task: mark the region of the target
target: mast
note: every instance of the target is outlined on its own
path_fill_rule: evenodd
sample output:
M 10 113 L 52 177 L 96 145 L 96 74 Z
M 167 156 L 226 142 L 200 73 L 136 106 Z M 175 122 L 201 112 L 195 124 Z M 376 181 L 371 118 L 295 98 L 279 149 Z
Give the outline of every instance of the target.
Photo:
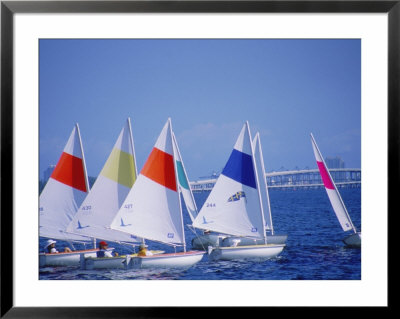
M 134 144 L 132 130 L 131 124 L 130 117 L 128 117 L 128 124 L 130 136 L 130 138 L 132 149 L 133 158 L 135 167 L 135 182 L 136 180 L 138 175 L 137 172 L 136 158 Z
M 129 131 L 129 136 L 131 144 L 132 150 L 133 158 L 135 169 L 134 174 L 135 174 L 134 178 L 135 182 L 137 178 L 138 177 L 137 170 L 136 158 L 134 144 L 132 130 L 130 118 L 129 116 L 127 119 Z M 145 239 L 143 238 L 141 238 L 142 244 L 145 244 Z
M 180 160 L 181 165 L 182 165 L 184 176 L 188 185 L 191 198 L 192 201 L 195 209 L 196 215 L 197 217 L 198 211 L 197 206 L 188 180 L 186 171 L 181 154 L 179 149 L 178 144 L 175 137 L 175 135 L 173 132 L 173 138 L 175 147 Z M 190 218 L 192 218 L 192 214 L 188 211 Z M 179 177 L 178 175 L 178 179 L 179 181 Z M 193 223 L 193 220 L 192 221 Z
M 83 147 L 81 139 L 80 131 L 78 123 L 75 123 L 76 127 L 81 150 L 82 156 L 83 165 L 84 167 L 85 183 L 87 190 L 88 195 L 90 191 L 90 189 L 87 173 L 86 163 L 84 155 Z M 92 237 L 93 248 L 96 248 L 96 238 L 94 237 Z
M 258 177 L 257 167 L 255 161 L 254 150 L 252 140 L 250 133 L 250 130 L 248 121 L 246 121 L 246 124 L 248 132 L 250 143 L 252 161 L 254 168 L 254 172 L 256 180 L 256 184 L 258 192 L 257 191 L 258 196 L 260 209 L 261 213 L 262 223 L 262 231 L 264 239 L 264 243 L 267 244 L 267 240 L 265 226 L 265 221 L 263 208 L 260 190 L 260 183 Z
M 85 183 L 87 191 L 88 194 L 90 190 L 90 189 L 88 180 L 86 164 L 83 148 L 79 127 L 78 123 L 75 124 L 77 130 L 79 142 L 80 143 L 80 147 L 82 155 L 83 165 L 84 167 Z
M 175 136 L 172 130 L 172 125 L 171 120 L 172 119 L 168 118 L 170 131 L 173 147 L 173 158 L 175 174 L 175 180 L 177 188 L 179 206 L 180 212 L 181 226 L 181 230 L 183 242 L 184 252 L 186 252 L 186 243 L 184 229 L 183 217 L 182 208 L 181 197 L 179 189 L 178 173 L 177 168 L 177 166 L 174 149 L 175 150 L 177 149 L 177 145 L 176 141 Z
M 270 206 L 270 202 L 268 190 L 268 186 L 265 174 L 265 167 L 263 157 L 262 149 L 261 144 L 261 140 L 258 132 L 257 131 L 256 137 L 258 140 L 258 144 L 259 148 L 260 158 L 262 173 L 262 177 L 266 186 L 267 204 L 269 209 L 269 219 L 271 227 L 271 234 L 274 235 L 274 231 L 272 219 Z
M 337 188 L 335 183 L 329 171 L 316 142 L 312 134 L 313 133 L 310 133 L 313 143 L 320 157 L 330 179 L 334 187 L 336 194 L 337 194 L 345 213 L 348 220 L 349 221 L 354 233 L 357 233 L 355 226 L 353 224 L 351 219 L 349 215 L 346 207 Z

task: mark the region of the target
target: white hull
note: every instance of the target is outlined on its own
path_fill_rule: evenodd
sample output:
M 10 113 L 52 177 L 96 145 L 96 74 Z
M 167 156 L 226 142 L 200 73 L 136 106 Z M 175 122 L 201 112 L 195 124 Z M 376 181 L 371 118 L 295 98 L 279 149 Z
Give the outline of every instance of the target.
M 258 245 L 244 246 L 228 247 L 224 247 L 210 248 L 209 255 L 210 260 L 223 260 L 246 259 L 267 259 L 275 257 L 284 249 L 285 245 L 276 245 L 268 244 L 266 245 Z
M 86 257 L 96 257 L 96 251 L 99 249 L 93 249 L 91 250 L 85 250 L 69 252 L 62 252 L 53 254 L 43 253 L 39 253 L 39 267 L 54 266 L 79 266 L 80 262 L 80 256 L 82 253 Z
M 361 233 L 355 233 L 343 239 L 343 241 L 347 246 L 352 247 L 361 247 Z
M 86 256 L 82 257 L 81 255 L 80 263 L 81 269 L 89 270 L 104 269 L 128 269 L 131 258 L 138 256 L 136 252 L 135 254 L 125 255 L 114 257 L 107 257 L 97 258 L 96 255 L 88 258 Z M 160 254 L 165 251 L 157 250 L 151 252 L 154 254 Z
M 221 246 L 224 247 L 229 247 L 233 245 L 235 240 L 240 240 L 237 245 L 238 246 L 264 245 L 264 239 L 253 239 L 249 238 L 237 237 L 230 236 L 222 240 Z M 287 235 L 267 235 L 267 244 L 285 244 L 287 239 Z
M 207 234 L 205 235 L 201 235 L 192 239 L 192 249 L 201 250 L 207 250 L 209 245 L 210 246 L 215 247 L 221 246 L 220 245 L 223 239 L 227 237 L 227 235 L 211 234 Z
M 131 258 L 131 257 L 132 256 L 129 255 L 125 256 L 112 257 L 96 258 L 84 258 L 81 262 L 81 269 L 89 270 L 100 269 L 127 269 L 127 265 L 128 265 Z
M 136 257 L 132 258 L 130 264 L 130 268 L 136 269 L 147 268 L 188 268 L 196 264 L 202 259 L 205 252 L 194 251 L 190 251 L 185 253 L 181 253 L 163 254 L 151 256 L 146 256 Z
M 201 250 L 207 250 L 208 246 L 217 247 L 221 246 L 226 247 L 232 246 L 237 239 L 241 239 L 237 246 L 260 245 L 264 245 L 264 239 L 255 239 L 240 237 L 230 236 L 219 234 L 207 234 L 205 235 L 201 235 L 192 239 L 192 249 Z M 287 239 L 287 235 L 267 235 L 267 244 L 285 244 Z

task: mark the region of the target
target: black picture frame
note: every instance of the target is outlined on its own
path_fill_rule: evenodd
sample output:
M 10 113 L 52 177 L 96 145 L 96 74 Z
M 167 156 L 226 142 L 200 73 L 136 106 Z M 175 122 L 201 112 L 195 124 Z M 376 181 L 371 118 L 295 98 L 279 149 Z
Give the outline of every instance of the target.
M 396 184 L 399 180 L 399 146 L 400 140 L 398 127 L 400 94 L 400 0 L 392 1 L 375 1 L 367 0 L 345 1 L 328 1 L 324 0 L 292 1 L 271 0 L 267 1 L 128 1 L 1 1 L 1 231 L 0 254 L 1 317 L 12 318 L 120 318 L 144 317 L 155 318 L 161 317 L 174 318 L 189 316 L 186 307 L 160 307 L 156 308 L 132 307 L 115 308 L 111 307 L 75 307 L 35 308 L 14 307 L 13 268 L 13 158 L 13 29 L 14 13 L 95 13 L 142 12 L 183 13 L 196 12 L 218 13 L 227 12 L 257 12 L 280 13 L 300 12 L 315 13 L 387 13 L 388 17 L 388 136 L 388 173 L 388 213 L 398 211 Z M 202 308 L 191 314 L 200 315 L 224 316 L 226 309 L 218 308 L 211 310 Z M 301 315 L 305 308 L 296 309 L 297 315 Z M 388 300 L 389 310 L 391 302 L 390 296 Z M 388 261 L 390 265 L 390 257 L 388 252 Z M 239 314 L 235 309 L 235 316 Z M 241 308 L 243 312 L 248 310 Z

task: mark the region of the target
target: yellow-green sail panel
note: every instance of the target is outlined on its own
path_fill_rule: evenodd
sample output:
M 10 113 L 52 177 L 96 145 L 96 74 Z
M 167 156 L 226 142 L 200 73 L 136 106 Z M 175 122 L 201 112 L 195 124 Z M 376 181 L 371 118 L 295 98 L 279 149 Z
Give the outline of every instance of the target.
M 133 155 L 115 148 L 114 148 L 111 153 L 106 163 L 100 174 L 112 180 L 129 188 L 131 188 L 136 180 L 135 167 Z

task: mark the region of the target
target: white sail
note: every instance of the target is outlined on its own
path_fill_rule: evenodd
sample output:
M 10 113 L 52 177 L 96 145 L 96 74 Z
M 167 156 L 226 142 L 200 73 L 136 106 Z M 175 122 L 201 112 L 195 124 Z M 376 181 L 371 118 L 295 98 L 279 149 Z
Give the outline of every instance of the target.
M 258 132 L 253 140 L 254 155 L 258 177 L 258 180 L 260 184 L 260 192 L 264 215 L 266 228 L 268 230 L 270 230 L 272 235 L 274 234 L 269 197 L 268 188 L 265 174 L 265 170 L 262 150 L 260 137 Z
M 177 175 L 178 185 L 180 192 L 184 200 L 185 205 L 192 221 L 193 222 L 198 213 L 197 208 L 192 191 L 190 187 L 189 180 L 188 180 L 186 172 L 176 140 L 175 136 L 173 133 L 174 156 L 176 160 Z
M 111 228 L 151 240 L 157 241 L 169 244 L 180 244 L 184 245 L 184 239 L 181 208 L 179 195 L 177 189 L 177 183 L 175 167 L 171 123 L 169 118 L 159 136 L 149 156 L 136 181 L 119 211 L 111 224 Z M 125 226 L 121 226 L 120 220 L 124 220 Z
M 136 180 L 137 174 L 135 159 L 134 146 L 131 129 L 130 119 L 128 118 L 102 170 L 96 180 L 89 195 L 86 197 L 72 221 L 69 225 L 67 231 L 69 232 L 116 242 L 123 242 L 134 243 L 139 242 L 137 238 L 128 234 L 110 229 L 110 225 Z M 119 224 L 124 225 L 124 220 L 121 219 Z
M 90 238 L 69 234 L 65 232 L 68 225 L 73 218 L 82 202 L 89 192 L 89 187 L 84 156 L 78 124 L 76 124 L 61 155 L 57 164 L 39 198 L 40 205 L 39 214 L 39 232 L 40 236 L 45 237 L 69 241 L 89 241 Z
M 265 234 L 264 219 L 261 209 L 259 193 L 257 187 L 258 183 L 255 168 L 253 154 L 252 145 L 248 123 L 246 122 L 241 131 L 228 161 L 198 215 L 193 222 L 193 227 L 223 233 L 231 235 L 264 238 Z
M 322 155 L 319 150 L 315 140 L 311 133 L 311 140 L 314 153 L 323 183 L 333 209 L 341 226 L 344 231 L 347 231 L 353 229 L 355 233 L 356 230 L 352 222 L 345 206 L 335 184 L 323 159 Z

